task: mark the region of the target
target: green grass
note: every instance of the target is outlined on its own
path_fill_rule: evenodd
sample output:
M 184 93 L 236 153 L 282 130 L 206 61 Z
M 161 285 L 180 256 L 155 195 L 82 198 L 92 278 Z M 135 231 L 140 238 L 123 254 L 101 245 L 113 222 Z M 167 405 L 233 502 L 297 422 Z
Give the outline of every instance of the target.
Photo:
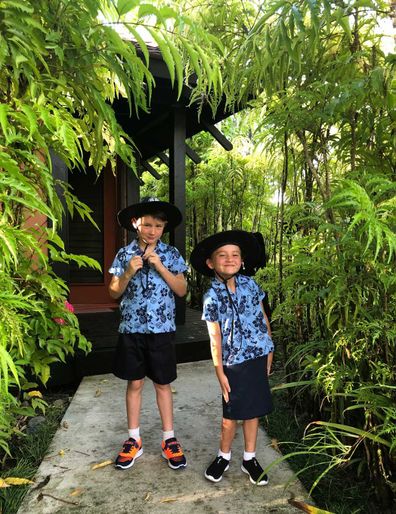
M 35 433 L 17 437 L 11 442 L 10 447 L 12 458 L 3 455 L 3 462 L 2 469 L 0 473 L 0 478 L 13 477 L 33 479 L 38 467 L 46 453 L 50 443 L 58 427 L 67 406 L 67 402 L 63 405 L 49 405 L 46 412 L 45 420 L 37 429 Z M 9 488 L 0 488 L 0 514 L 15 514 L 28 490 L 28 486 L 10 486 Z
M 325 476 L 314 489 L 311 495 L 316 506 L 336 514 L 378 514 L 378 505 L 374 505 L 374 494 L 367 479 L 360 482 L 356 479 L 355 472 L 351 469 L 334 469 Z M 301 450 L 302 438 L 305 427 L 311 420 L 296 413 L 288 401 L 287 391 L 273 391 L 274 410 L 267 419 L 262 421 L 269 436 L 276 440 L 283 455 L 296 451 L 298 444 L 298 450 Z M 318 457 L 310 455 L 306 454 L 294 456 L 286 460 L 296 474 L 305 468 L 311 467 L 298 475 L 305 488 L 309 491 L 315 480 L 325 468 L 320 464 Z M 281 375 L 280 371 L 275 371 L 270 380 L 272 386 L 281 381 Z

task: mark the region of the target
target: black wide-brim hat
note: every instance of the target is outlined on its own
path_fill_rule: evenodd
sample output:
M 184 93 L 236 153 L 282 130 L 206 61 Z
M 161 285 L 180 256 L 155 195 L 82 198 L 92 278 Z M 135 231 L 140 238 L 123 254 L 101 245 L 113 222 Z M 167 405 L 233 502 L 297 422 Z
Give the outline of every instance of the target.
M 256 267 L 260 250 L 257 240 L 253 234 L 242 230 L 230 230 L 214 234 L 200 242 L 193 250 L 190 257 L 190 263 L 197 272 L 210 277 L 214 277 L 214 271 L 207 266 L 206 261 L 212 254 L 216 250 L 224 245 L 231 244 L 238 246 L 241 250 L 242 257 L 245 265 L 251 269 Z
M 147 197 L 142 199 L 140 203 L 133 204 L 123 209 L 117 214 L 117 218 L 120 225 L 130 231 L 136 231 L 131 222 L 132 218 L 136 218 L 137 219 L 145 215 L 154 215 L 161 212 L 166 216 L 167 223 L 165 224 L 164 232 L 170 231 L 182 222 L 182 215 L 179 209 L 174 205 L 164 201 L 161 201 L 153 197 Z

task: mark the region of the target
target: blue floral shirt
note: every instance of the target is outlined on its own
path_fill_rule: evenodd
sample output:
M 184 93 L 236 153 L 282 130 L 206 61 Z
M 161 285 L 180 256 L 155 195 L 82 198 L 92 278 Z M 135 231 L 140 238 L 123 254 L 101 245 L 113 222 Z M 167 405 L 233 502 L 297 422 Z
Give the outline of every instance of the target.
M 156 270 L 147 264 L 139 270 L 129 282 L 120 302 L 121 320 L 119 327 L 119 333 L 159 333 L 172 332 L 176 330 L 175 321 L 175 304 L 174 293 Z M 164 266 L 175 275 L 186 272 L 187 268 L 184 260 L 177 249 L 158 240 L 155 250 Z M 110 273 L 116 276 L 122 276 L 129 262 L 133 256 L 143 254 L 136 239 L 127 246 L 120 249 L 117 254 L 109 270 Z
M 252 359 L 264 356 L 273 351 L 274 347 L 272 340 L 268 333 L 267 327 L 260 303 L 266 295 L 252 278 L 241 275 L 235 275 L 236 289 L 235 293 L 230 292 L 232 303 L 223 282 L 216 279 L 212 280 L 211 286 L 204 296 L 202 320 L 214 322 L 219 322 L 222 336 L 222 357 L 223 365 L 228 366 L 241 363 Z

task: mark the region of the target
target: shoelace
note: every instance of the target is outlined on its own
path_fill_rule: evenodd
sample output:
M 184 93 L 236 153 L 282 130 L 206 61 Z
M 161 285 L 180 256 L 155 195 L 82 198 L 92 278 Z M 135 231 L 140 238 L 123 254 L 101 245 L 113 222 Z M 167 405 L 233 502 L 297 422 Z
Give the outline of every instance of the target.
M 177 456 L 182 456 L 182 454 L 181 447 L 179 443 L 175 441 L 168 444 L 167 447 L 172 454 L 172 455 Z
M 139 446 L 137 442 L 138 441 L 128 441 L 130 440 L 124 442 L 123 449 L 122 453 L 129 454 L 132 450 L 134 448 L 138 448 Z

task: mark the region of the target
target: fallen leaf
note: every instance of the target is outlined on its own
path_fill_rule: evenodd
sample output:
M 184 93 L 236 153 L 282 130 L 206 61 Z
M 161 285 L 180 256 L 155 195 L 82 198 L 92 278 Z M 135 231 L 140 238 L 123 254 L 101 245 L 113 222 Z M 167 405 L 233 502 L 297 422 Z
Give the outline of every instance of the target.
M 280 451 L 278 440 L 276 438 L 272 438 L 271 441 L 271 447 L 278 452 L 281 453 L 281 449 Z
M 94 396 L 97 397 L 101 396 L 102 392 L 100 389 L 97 389 Z
M 65 455 L 65 451 L 63 449 L 59 451 L 58 454 L 58 455 L 63 456 Z
M 144 501 L 148 501 L 149 500 L 151 496 L 151 492 L 147 492 L 146 497 L 145 495 Z
M 23 478 L 13 477 L 8 477 L 3 480 L 9 485 L 25 485 L 32 484 L 35 483 L 31 480 Z
M 5 482 L 7 481 L 3 480 L 5 479 L 0 478 L 0 488 L 6 488 L 11 486 Z
M 83 491 L 83 490 L 84 489 L 78 488 L 74 490 L 68 495 L 72 496 L 76 496 L 80 495 Z
M 288 499 L 288 503 L 308 514 L 335 514 L 328 511 L 320 509 L 314 506 L 308 504 L 300 500 L 297 500 L 293 498 Z
M 161 500 L 161 503 L 173 502 L 178 500 L 179 499 L 175 497 L 173 498 L 165 498 Z
M 107 460 L 105 461 L 94 465 L 90 468 L 93 470 L 100 468 L 102 468 L 107 466 L 113 464 L 113 461 L 111 460 Z
M 42 398 L 43 396 L 41 392 L 36 390 L 32 391 L 31 391 L 26 394 L 30 397 L 35 397 Z

